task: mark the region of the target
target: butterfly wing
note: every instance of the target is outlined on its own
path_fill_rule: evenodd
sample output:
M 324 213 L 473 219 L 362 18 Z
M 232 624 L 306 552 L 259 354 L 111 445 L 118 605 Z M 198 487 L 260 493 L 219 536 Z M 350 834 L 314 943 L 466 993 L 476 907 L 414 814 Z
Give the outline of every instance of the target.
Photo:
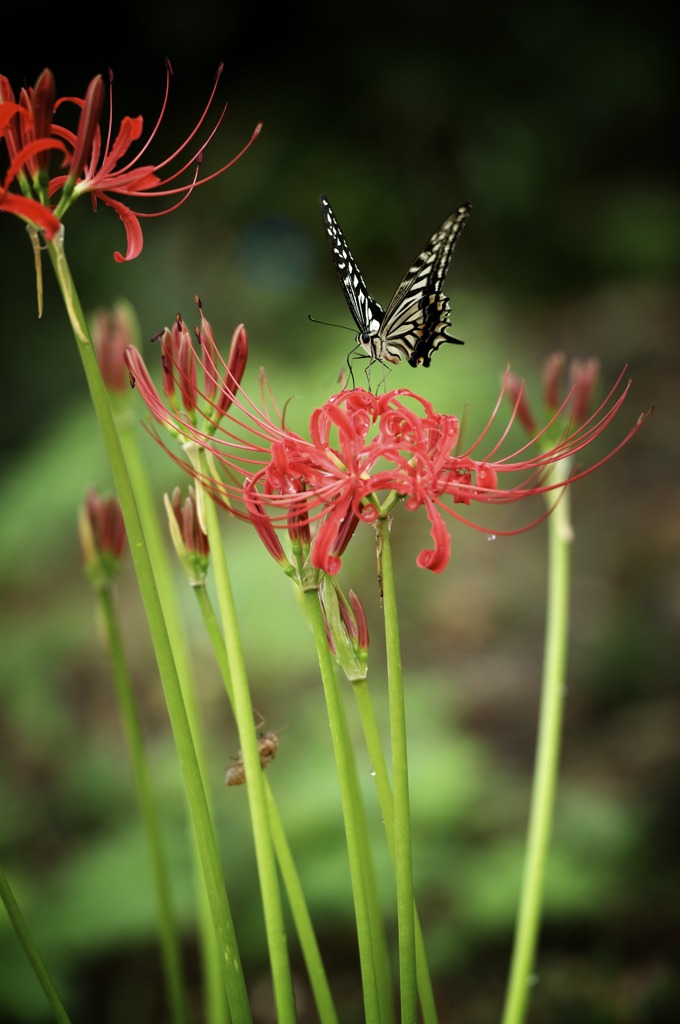
M 359 269 L 352 255 L 326 195 L 320 196 L 322 217 L 328 238 L 332 257 L 346 301 L 360 334 L 378 331 L 385 314 L 383 309 L 369 293 Z
M 450 303 L 442 289 L 454 248 L 470 213 L 471 204 L 466 203 L 447 219 L 433 235 L 429 242 L 409 269 L 388 306 L 380 327 L 386 359 L 404 356 L 412 366 L 430 366 L 432 354 L 444 343 L 463 344 L 446 332 L 450 322 Z

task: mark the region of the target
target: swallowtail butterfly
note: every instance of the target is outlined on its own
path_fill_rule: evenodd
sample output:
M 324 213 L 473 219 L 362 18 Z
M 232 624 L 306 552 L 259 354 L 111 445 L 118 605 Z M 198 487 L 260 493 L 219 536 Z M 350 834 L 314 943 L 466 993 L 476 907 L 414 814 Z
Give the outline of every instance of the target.
M 396 365 L 404 357 L 413 367 L 430 365 L 433 353 L 444 343 L 463 344 L 460 340 L 449 335 L 446 330 L 450 323 L 450 301 L 441 291 L 456 242 L 462 231 L 471 210 L 471 204 L 466 203 L 444 221 L 409 269 L 397 289 L 385 311 L 369 292 L 326 196 L 321 195 L 322 219 L 327 232 L 332 256 L 348 307 L 358 328 L 356 343 L 368 353 L 372 360 Z

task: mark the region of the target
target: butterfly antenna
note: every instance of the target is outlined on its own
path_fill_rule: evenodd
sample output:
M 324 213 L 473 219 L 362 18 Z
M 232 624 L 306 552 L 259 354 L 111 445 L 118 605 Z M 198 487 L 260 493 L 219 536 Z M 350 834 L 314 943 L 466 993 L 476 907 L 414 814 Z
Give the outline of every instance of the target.
M 356 332 L 356 328 L 353 328 L 346 325 L 340 325 L 319 320 L 315 318 L 310 314 L 308 314 L 308 318 L 310 321 L 321 325 L 350 330 Z

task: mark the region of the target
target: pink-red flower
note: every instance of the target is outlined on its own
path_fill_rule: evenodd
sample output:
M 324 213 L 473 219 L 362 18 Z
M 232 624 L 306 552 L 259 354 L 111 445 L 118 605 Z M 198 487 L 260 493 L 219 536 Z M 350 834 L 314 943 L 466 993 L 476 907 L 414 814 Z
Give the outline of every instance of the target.
M 171 68 L 167 63 L 165 96 L 156 123 L 143 141 L 143 117 L 124 116 L 114 136 L 111 89 L 108 122 L 105 138 L 99 123 L 105 97 L 105 87 L 101 75 L 91 81 L 84 97 L 56 97 L 54 78 L 49 70 L 43 71 L 33 89 L 22 89 L 17 103 L 8 79 L 0 75 L 0 129 L 11 161 L 0 194 L 0 209 L 21 216 L 52 238 L 67 210 L 80 195 L 89 194 L 95 207 L 99 201 L 112 208 L 120 218 L 127 234 L 126 255 L 117 252 L 113 255 L 118 262 L 135 258 L 142 251 L 143 241 L 140 219 L 169 213 L 186 200 L 195 187 L 215 178 L 239 159 L 260 132 L 259 124 L 248 142 L 232 160 L 212 172 L 201 175 L 203 155 L 223 120 L 227 105 L 221 109 L 203 141 L 198 140 L 215 97 L 222 66 L 218 70 L 209 99 L 193 130 L 177 149 L 159 162 L 150 162 L 147 154 L 167 111 Z M 131 205 L 137 201 L 162 197 L 170 200 L 171 205 L 162 211 L 142 212 Z M 49 176 L 49 150 L 60 151 L 62 173 Z M 61 119 L 73 108 L 79 113 L 75 130 Z M 19 185 L 20 193 L 9 192 L 15 182 Z
M 373 523 L 402 503 L 408 511 L 424 510 L 430 522 L 432 547 L 419 552 L 417 565 L 440 573 L 450 559 L 449 517 L 487 531 L 488 527 L 471 522 L 460 510 L 473 505 L 508 504 L 564 488 L 565 479 L 551 480 L 552 467 L 581 455 L 616 417 L 630 388 L 621 375 L 603 402 L 589 417 L 562 425 L 564 412 L 573 396 L 573 389 L 542 429 L 534 429 L 528 442 L 504 455 L 503 451 L 524 399 L 522 387 L 517 390 L 509 420 L 501 427 L 499 440 L 491 441 L 506 391 L 514 389 L 514 378 L 506 377 L 499 399 L 480 437 L 471 446 L 463 447 L 458 416 L 437 412 L 427 400 L 404 388 L 377 395 L 358 388 L 335 395 L 312 413 L 306 438 L 286 427 L 282 416 L 271 416 L 264 394 L 259 408 L 227 374 L 215 375 L 210 364 L 192 347 L 192 353 L 165 350 L 163 375 L 178 381 L 179 393 L 194 392 L 198 365 L 218 389 L 208 400 L 206 383 L 200 398 L 213 408 L 226 410 L 216 419 L 204 416 L 203 425 L 196 420 L 191 404 L 162 400 L 137 350 L 128 350 L 128 364 L 137 387 L 156 420 L 181 440 L 207 448 L 223 473 L 221 479 L 200 479 L 218 499 L 235 514 L 250 518 L 273 556 L 283 564 L 282 551 L 274 530 L 286 530 L 300 545 L 311 566 L 333 576 L 340 570 L 340 556 L 359 523 Z M 593 471 L 628 441 L 646 418 L 642 415 L 621 441 L 591 465 L 573 465 L 567 476 L 567 485 Z M 539 522 L 547 512 L 531 521 Z
M 50 151 L 58 150 L 64 153 L 64 145 L 49 138 L 50 120 L 46 110 L 53 100 L 52 79 L 43 73 L 34 90 L 22 91 L 19 104 L 15 100 L 8 80 L 0 75 L 0 142 L 4 142 L 9 158 L 9 165 L 0 188 L 0 211 L 15 215 L 45 234 L 48 240 L 52 239 L 60 227 L 60 222 L 40 195 L 40 185 Z M 15 181 L 20 184 L 19 193 L 10 190 Z

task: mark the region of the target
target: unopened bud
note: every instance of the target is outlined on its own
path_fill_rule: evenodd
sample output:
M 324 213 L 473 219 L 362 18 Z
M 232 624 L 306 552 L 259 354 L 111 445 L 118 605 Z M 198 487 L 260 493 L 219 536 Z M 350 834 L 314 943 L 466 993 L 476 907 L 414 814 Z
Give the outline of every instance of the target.
M 583 362 L 579 360 L 573 360 L 570 367 L 571 392 L 570 411 L 572 421 L 580 426 L 587 418 L 592 404 L 592 400 L 599 377 L 600 367 L 599 361 L 595 358 L 591 358 Z
M 170 499 L 166 493 L 164 499 L 172 542 L 192 586 L 202 586 L 205 582 L 210 559 L 208 539 L 201 523 L 194 489 L 189 487 L 187 497 L 182 501 L 181 489 L 176 487 Z
M 129 389 L 129 371 L 125 356 L 126 349 L 134 345 L 138 339 L 139 332 L 134 310 L 126 303 L 120 302 L 111 310 L 102 309 L 95 312 L 91 327 L 92 338 L 102 377 L 108 390 L 114 393 L 127 393 Z
M 240 324 L 233 333 L 230 349 L 224 376 L 220 384 L 220 396 L 216 404 L 218 419 L 227 413 L 235 397 L 247 363 L 248 351 L 248 342 L 247 333 L 244 325 Z
M 116 498 L 102 498 L 96 490 L 90 489 L 79 512 L 78 525 L 84 567 L 93 585 L 99 589 L 109 586 L 116 574 L 126 546 L 126 537 L 124 523 L 119 504 Z
M 80 116 L 73 153 L 70 164 L 69 178 L 65 186 L 65 192 L 73 188 L 85 165 L 92 153 L 93 145 L 98 128 L 104 100 L 105 88 L 102 76 L 98 75 L 89 84 Z
M 566 357 L 564 353 L 560 352 L 555 352 L 546 359 L 543 369 L 543 385 L 544 401 L 547 408 L 551 410 L 557 410 L 561 404 L 560 391 L 560 387 L 566 363 Z
M 514 407 L 517 418 L 529 435 L 533 437 L 536 432 L 537 427 L 526 392 L 525 382 L 509 370 L 505 377 L 505 391 Z

